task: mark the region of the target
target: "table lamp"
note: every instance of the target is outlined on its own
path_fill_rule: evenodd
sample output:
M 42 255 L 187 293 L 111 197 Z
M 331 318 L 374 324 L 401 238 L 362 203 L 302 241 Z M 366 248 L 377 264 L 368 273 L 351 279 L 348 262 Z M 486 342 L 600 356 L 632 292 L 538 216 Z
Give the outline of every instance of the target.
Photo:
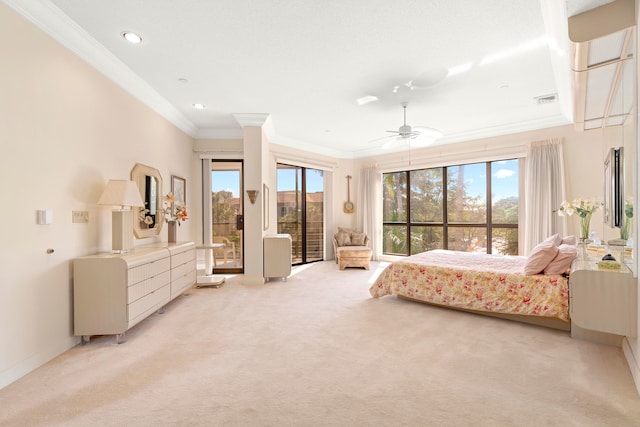
M 98 201 L 98 205 L 105 205 L 120 206 L 120 208 L 112 210 L 112 251 L 118 253 L 124 253 L 129 251 L 133 246 L 133 213 L 130 207 L 134 206 L 143 207 L 144 203 L 142 199 L 137 185 L 134 181 L 126 180 L 109 180 L 106 187 Z

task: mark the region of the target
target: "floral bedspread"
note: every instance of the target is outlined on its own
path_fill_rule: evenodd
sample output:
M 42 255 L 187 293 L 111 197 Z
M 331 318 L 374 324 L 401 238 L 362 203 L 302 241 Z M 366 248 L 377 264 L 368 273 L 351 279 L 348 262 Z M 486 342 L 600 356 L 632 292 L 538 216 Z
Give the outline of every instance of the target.
M 569 322 L 569 298 L 568 279 L 562 276 L 550 275 L 524 275 L 523 270 L 526 257 L 493 255 L 441 250 L 434 250 L 412 256 L 406 259 L 392 263 L 383 271 L 370 288 L 370 294 L 377 298 L 382 296 L 395 294 L 427 302 L 461 308 L 483 311 L 557 318 Z

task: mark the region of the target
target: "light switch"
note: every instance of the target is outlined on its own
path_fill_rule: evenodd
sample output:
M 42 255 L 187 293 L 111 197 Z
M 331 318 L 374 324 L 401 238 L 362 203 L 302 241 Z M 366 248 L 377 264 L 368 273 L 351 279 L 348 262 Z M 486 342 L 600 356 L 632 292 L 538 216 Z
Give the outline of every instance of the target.
M 52 210 L 45 210 L 41 209 L 36 211 L 36 216 L 37 224 L 44 225 L 48 225 L 52 223 L 53 221 L 53 215 Z

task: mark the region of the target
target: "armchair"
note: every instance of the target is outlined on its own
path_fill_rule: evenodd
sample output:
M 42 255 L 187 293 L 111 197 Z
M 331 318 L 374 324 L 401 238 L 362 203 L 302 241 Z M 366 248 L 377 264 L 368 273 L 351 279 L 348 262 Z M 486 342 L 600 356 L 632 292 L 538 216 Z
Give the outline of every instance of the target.
M 370 270 L 370 262 L 372 255 L 372 251 L 368 246 L 369 239 L 366 234 L 353 231 L 347 228 L 338 227 L 338 232 L 333 237 L 333 242 L 336 259 L 336 263 L 339 264 L 339 269 L 343 270 L 347 267 L 359 267 Z

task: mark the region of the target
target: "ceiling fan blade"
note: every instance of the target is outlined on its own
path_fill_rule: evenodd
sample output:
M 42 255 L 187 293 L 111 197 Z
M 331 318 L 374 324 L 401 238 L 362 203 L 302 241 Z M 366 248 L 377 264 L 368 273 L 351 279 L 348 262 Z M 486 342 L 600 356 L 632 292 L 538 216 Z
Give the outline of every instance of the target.
M 417 137 L 419 138 L 411 139 L 409 142 L 409 146 L 414 147 L 425 147 L 431 145 L 434 141 L 435 143 L 435 139 L 429 138 L 423 138 Z
M 381 148 L 382 150 L 386 150 L 391 148 L 401 142 L 402 142 L 402 139 L 400 138 L 393 138 L 382 145 Z
M 445 135 L 443 133 L 436 129 L 428 127 L 415 127 L 413 131 L 418 132 L 419 135 L 426 137 L 435 139 L 440 138 L 441 138 Z
M 369 141 L 369 143 L 377 142 L 383 140 L 392 139 L 397 138 L 397 135 L 388 135 L 386 136 L 374 139 Z

